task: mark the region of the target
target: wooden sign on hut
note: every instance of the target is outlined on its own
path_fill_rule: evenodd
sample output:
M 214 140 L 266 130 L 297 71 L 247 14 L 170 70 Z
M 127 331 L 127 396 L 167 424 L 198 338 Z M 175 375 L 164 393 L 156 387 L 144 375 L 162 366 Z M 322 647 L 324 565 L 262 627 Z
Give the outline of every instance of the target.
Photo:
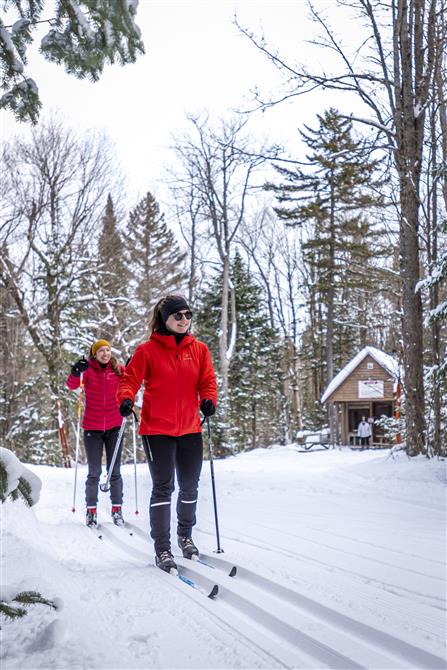
M 390 417 L 394 416 L 397 408 L 399 379 L 399 366 L 397 360 L 388 354 L 372 346 L 366 346 L 334 377 L 327 387 L 320 401 L 327 405 L 332 440 L 334 444 L 358 445 L 357 428 L 363 416 L 370 422 L 372 431 L 371 446 L 388 446 L 383 430 L 373 422 L 383 416 Z

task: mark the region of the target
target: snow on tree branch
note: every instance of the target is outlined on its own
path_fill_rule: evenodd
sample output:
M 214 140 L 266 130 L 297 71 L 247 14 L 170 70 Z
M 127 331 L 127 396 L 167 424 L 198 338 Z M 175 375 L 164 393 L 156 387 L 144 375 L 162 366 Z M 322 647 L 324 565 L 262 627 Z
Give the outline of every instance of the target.
M 21 496 L 29 506 L 35 505 L 39 500 L 42 483 L 40 478 L 23 465 L 11 451 L 5 448 L 0 448 L 0 499 L 3 503 L 9 495 L 14 500 Z
M 42 18 L 46 2 L 13 0 L 10 4 L 19 18 L 8 26 L 0 18 L 0 63 L 2 70 L 0 86 L 4 93 L 0 98 L 0 108 L 9 109 L 19 121 L 37 123 L 41 106 L 37 83 L 26 75 L 27 49 L 34 39 L 32 33 L 41 23 L 49 23 L 50 29 L 41 40 L 40 53 L 49 61 L 64 65 L 67 72 L 79 78 L 88 77 L 93 81 L 98 80 L 106 64 L 118 63 L 122 65 L 135 62 L 138 55 L 145 53 L 140 30 L 135 22 L 138 0 L 124 0 L 120 3 L 107 0 L 55 0 L 55 16 L 48 19 Z

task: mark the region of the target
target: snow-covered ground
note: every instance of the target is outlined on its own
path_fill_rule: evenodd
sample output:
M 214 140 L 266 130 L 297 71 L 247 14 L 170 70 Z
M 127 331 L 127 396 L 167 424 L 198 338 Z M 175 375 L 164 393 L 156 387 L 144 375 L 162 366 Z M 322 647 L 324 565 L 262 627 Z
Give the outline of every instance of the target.
M 2 670 L 40 668 L 74 669 L 201 668 L 445 668 L 446 463 L 424 459 L 390 458 L 388 452 L 337 450 L 300 452 L 292 446 L 255 451 L 215 463 L 221 543 L 224 553 L 217 557 L 209 463 L 204 463 L 195 540 L 205 554 L 242 566 L 233 578 L 223 570 L 192 563 L 196 583 L 218 582 L 220 594 L 213 600 L 153 566 L 152 546 L 147 537 L 147 507 L 150 483 L 146 464 L 138 465 L 138 498 L 140 514 L 135 516 L 133 465 L 125 465 L 125 517 L 138 528 L 117 529 L 110 523 L 108 495 L 101 493 L 99 519 L 105 532 L 102 540 L 83 525 L 83 487 L 86 468 L 80 467 L 78 477 L 77 513 L 71 513 L 74 470 L 29 466 L 44 481 L 40 501 L 30 510 L 19 501 L 2 504 L 3 566 L 1 581 L 20 590 L 37 589 L 47 598 L 60 597 L 64 606 L 57 610 L 35 604 L 24 619 L 3 625 Z

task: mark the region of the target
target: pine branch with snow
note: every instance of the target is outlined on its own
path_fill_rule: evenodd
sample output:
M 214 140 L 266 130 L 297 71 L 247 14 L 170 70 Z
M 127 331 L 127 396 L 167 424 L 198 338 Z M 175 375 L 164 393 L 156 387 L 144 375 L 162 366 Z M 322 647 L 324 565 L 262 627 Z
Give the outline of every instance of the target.
M 9 496 L 14 501 L 20 498 L 24 500 L 27 505 L 31 507 L 38 502 L 42 483 L 40 478 L 23 465 L 11 451 L 4 448 L 0 448 L 0 499 L 3 504 Z
M 13 596 L 14 590 L 12 587 L 6 586 L 1 587 L 0 604 L 0 615 L 4 616 L 7 619 L 19 619 L 24 617 L 28 613 L 26 608 L 36 604 L 43 604 L 57 610 L 57 603 L 44 597 L 39 593 L 35 591 L 22 591 Z M 22 607 L 11 604 L 12 603 L 17 603 L 20 605 L 24 605 Z
M 27 505 L 31 507 L 33 504 L 32 495 L 32 491 L 30 483 L 24 478 L 20 476 L 18 485 L 16 489 L 10 493 L 11 498 L 14 502 L 20 498 L 24 500 Z
M 94 81 L 98 80 L 106 64 L 118 63 L 122 65 L 135 62 L 138 55 L 145 52 L 139 29 L 135 22 L 138 0 L 124 0 L 120 3 L 109 0 L 55 0 L 54 15 L 48 19 L 44 13 L 45 0 L 11 0 L 9 9 L 18 18 L 9 26 L 0 19 L 0 66 L 2 70 L 0 86 L 4 93 L 0 98 L 0 108 L 11 110 L 19 121 L 37 122 L 41 105 L 37 83 L 26 76 L 27 49 L 35 39 L 34 33 L 40 24 L 49 24 L 50 28 L 40 41 L 40 53 L 51 62 L 64 65 L 67 72 L 79 78 L 88 77 Z
M 12 452 L 4 448 L 0 448 L 0 499 L 3 504 L 9 496 L 14 501 L 20 498 L 30 507 L 38 502 L 42 481 L 24 466 L 20 462 Z M 7 619 L 22 619 L 27 613 L 27 607 L 37 604 L 43 604 L 57 610 L 57 602 L 44 597 L 38 592 L 33 590 L 17 592 L 13 586 L 0 585 L 0 615 Z

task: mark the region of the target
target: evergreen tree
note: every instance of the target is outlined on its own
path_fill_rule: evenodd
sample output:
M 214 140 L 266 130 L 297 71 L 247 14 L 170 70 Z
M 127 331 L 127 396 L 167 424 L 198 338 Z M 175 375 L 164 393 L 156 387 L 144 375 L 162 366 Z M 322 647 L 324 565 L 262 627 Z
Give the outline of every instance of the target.
M 218 451 L 223 452 L 224 447 L 234 452 L 241 451 L 278 442 L 282 438 L 280 422 L 276 419 L 281 413 L 283 401 L 281 365 L 281 343 L 270 326 L 266 302 L 260 287 L 254 283 L 240 255 L 237 253 L 231 264 L 231 280 L 235 292 L 237 319 L 237 335 L 234 354 L 229 369 L 229 388 L 228 403 L 227 407 L 218 406 L 218 424 L 215 440 Z M 210 347 L 214 361 L 218 355 L 219 345 L 216 323 L 220 323 L 220 314 L 221 306 L 219 302 L 221 277 L 219 276 L 204 294 L 202 303 L 197 316 L 199 335 Z
M 92 264 L 94 270 L 86 279 L 95 292 L 95 299 L 87 307 L 92 322 L 89 330 L 95 338 L 104 338 L 111 341 L 116 349 L 120 350 L 122 358 L 127 356 L 127 331 L 130 315 L 129 301 L 127 297 L 129 281 L 131 276 L 125 259 L 124 244 L 118 225 L 112 198 L 109 193 L 104 214 L 102 218 L 102 226 L 98 241 L 98 251 L 97 262 Z
M 49 392 L 49 383 L 43 360 L 30 348 L 30 354 L 22 360 L 24 373 L 28 376 L 20 385 L 17 392 L 17 413 L 14 417 L 4 444 L 13 451 L 22 461 L 29 463 L 53 465 L 63 465 L 63 456 L 58 438 L 57 428 L 54 423 L 55 399 Z M 68 392 L 61 388 L 60 397 L 64 407 L 68 407 Z
M 131 269 L 130 287 L 132 298 L 132 304 L 135 311 L 134 324 L 134 333 L 141 338 L 145 332 L 150 310 L 158 299 L 165 294 L 173 291 L 178 292 L 182 290 L 186 282 L 185 262 L 186 254 L 181 251 L 173 233 L 168 227 L 160 210 L 159 206 L 152 194 L 148 192 L 145 196 L 130 213 L 128 229 L 125 242 L 128 253 L 128 264 Z
M 281 343 L 270 325 L 265 298 L 260 287 L 254 283 L 238 252 L 237 252 L 232 265 L 232 282 L 235 287 L 236 303 L 236 311 L 238 315 L 238 334 L 234 356 L 230 365 L 230 440 L 239 450 L 258 447 L 277 442 L 282 438 L 279 420 L 283 399 L 281 365 Z
M 303 245 L 304 257 L 312 280 L 309 286 L 309 304 L 310 314 L 309 335 L 315 334 L 316 342 L 307 337 L 307 345 L 313 349 L 312 361 L 320 360 L 321 371 L 314 370 L 317 379 L 325 385 L 334 376 L 334 372 L 368 339 L 368 332 L 373 316 L 369 307 L 372 295 L 379 290 L 383 271 L 376 260 L 389 252 L 379 244 L 382 232 L 374 221 L 374 211 L 383 204 L 378 189 L 381 183 L 376 176 L 378 162 L 371 159 L 363 142 L 352 137 L 352 122 L 342 118 L 336 110 L 331 109 L 318 117 L 319 126 L 316 130 L 308 127 L 300 135 L 311 152 L 306 156 L 307 170 L 275 167 L 284 180 L 280 185 L 268 184 L 267 189 L 277 193 L 278 206 L 275 210 L 281 220 L 288 225 L 306 226 L 307 234 Z M 321 357 L 321 337 L 323 337 L 325 357 Z M 318 397 L 324 389 L 315 387 Z

